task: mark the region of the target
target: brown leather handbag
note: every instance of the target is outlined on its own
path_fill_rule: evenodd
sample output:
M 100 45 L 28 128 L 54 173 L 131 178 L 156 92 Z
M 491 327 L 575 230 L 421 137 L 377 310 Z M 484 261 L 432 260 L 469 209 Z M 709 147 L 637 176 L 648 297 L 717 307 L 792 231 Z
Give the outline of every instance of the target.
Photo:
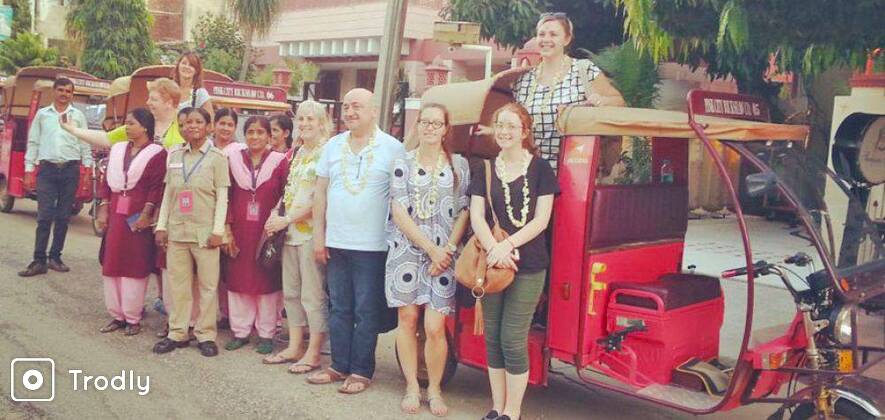
M 455 276 L 459 283 L 471 291 L 472 296 L 476 299 L 474 334 L 479 335 L 483 333 L 483 324 L 481 300 L 485 295 L 498 293 L 504 290 L 513 282 L 515 275 L 515 270 L 508 268 L 487 267 L 487 252 L 475 234 L 468 240 L 455 264 Z M 499 242 L 510 236 L 501 228 L 491 200 L 491 164 L 488 160 L 484 161 L 486 182 L 486 192 L 485 197 L 490 209 L 494 221 L 494 225 L 491 230 L 494 238 Z

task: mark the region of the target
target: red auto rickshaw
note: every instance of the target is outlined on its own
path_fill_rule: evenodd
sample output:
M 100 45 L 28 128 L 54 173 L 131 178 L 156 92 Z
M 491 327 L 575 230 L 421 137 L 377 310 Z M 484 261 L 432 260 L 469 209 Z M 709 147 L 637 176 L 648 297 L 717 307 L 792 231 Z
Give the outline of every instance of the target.
M 883 358 L 885 271 L 884 231 L 871 223 L 850 185 L 803 152 L 808 127 L 767 123 L 768 112 L 763 101 L 743 95 L 693 91 L 688 94 L 688 113 L 648 109 L 576 106 L 562 111 L 557 125 L 564 136 L 557 170 L 561 193 L 555 200 L 548 284 L 528 338 L 531 384 L 545 386 L 552 372 L 584 385 L 607 389 L 694 414 L 707 414 L 755 403 L 779 403 L 776 419 L 790 409 L 793 418 L 882 418 L 885 382 L 871 374 Z M 493 139 L 472 134 L 477 124 L 489 125 L 492 112 L 512 99 L 510 85 L 525 69 L 507 71 L 487 80 L 438 86 L 427 91 L 421 100 L 446 105 L 451 113 L 456 151 L 470 158 L 488 158 L 498 151 Z M 447 323 L 450 353 L 443 380 L 451 380 L 458 363 L 481 369 L 486 367 L 484 337 L 474 334 L 474 298 L 483 291 L 461 291 L 457 310 Z M 717 182 L 733 230 L 727 236 L 716 221 L 689 224 L 690 201 L 695 200 L 690 182 Z M 745 213 L 744 207 L 774 193 L 798 222 L 797 226 L 775 225 Z M 771 325 L 775 319 L 753 303 L 763 298 L 786 308 L 782 324 Z M 755 260 L 754 250 L 770 260 Z M 688 174 L 695 164 L 703 170 Z
M 28 132 L 32 120 L 39 109 L 52 103 L 51 86 L 58 77 L 66 77 L 73 81 L 75 87 L 73 105 L 85 113 L 90 124 L 90 128 L 99 128 L 103 112 L 103 103 L 108 94 L 110 83 L 84 72 L 72 69 L 52 67 L 26 67 L 19 70 L 15 76 L 7 78 L 3 85 L 3 104 L 2 114 L 3 130 L 0 134 L 0 212 L 11 212 L 16 198 L 35 198 L 35 192 L 24 188 L 24 158 L 26 153 Z M 78 214 L 84 203 L 93 199 L 92 180 L 93 168 L 82 165 L 79 185 L 72 214 Z

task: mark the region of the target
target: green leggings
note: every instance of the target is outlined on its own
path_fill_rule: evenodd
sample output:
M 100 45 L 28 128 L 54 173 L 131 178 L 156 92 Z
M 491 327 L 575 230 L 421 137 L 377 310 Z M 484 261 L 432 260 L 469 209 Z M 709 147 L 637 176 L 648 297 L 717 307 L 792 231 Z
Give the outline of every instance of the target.
M 517 274 L 512 284 L 501 293 L 485 296 L 482 300 L 482 309 L 484 320 L 484 329 L 488 363 L 488 367 L 499 369 L 504 368 L 508 373 L 516 375 L 526 373 L 529 369 L 527 344 L 528 334 L 536 307 L 545 284 L 546 270 Z

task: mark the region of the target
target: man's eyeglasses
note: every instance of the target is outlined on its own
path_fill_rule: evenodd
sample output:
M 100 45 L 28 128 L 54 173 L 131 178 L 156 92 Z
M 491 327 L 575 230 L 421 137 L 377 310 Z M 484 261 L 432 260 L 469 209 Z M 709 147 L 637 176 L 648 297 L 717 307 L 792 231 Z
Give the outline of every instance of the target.
M 432 121 L 421 119 L 422 120 L 418 120 L 418 124 L 423 128 L 433 127 L 435 129 L 439 129 L 445 126 L 445 122 L 441 121 Z

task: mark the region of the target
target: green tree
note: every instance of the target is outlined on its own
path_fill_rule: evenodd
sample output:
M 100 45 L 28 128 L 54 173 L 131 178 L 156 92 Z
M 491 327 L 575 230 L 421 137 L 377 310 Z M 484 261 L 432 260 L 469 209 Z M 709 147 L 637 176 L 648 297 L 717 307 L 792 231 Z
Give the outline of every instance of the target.
M 565 0 L 452 0 L 444 12 L 445 17 L 453 20 L 477 22 L 481 24 L 481 36 L 485 39 L 493 39 L 500 45 L 511 48 L 521 48 L 523 44 L 534 36 L 536 23 L 541 12 L 564 12 L 573 20 L 575 38 L 572 46 L 596 52 L 604 48 L 622 43 L 624 38 L 622 31 L 623 18 L 609 0 L 585 0 L 581 1 Z
M 54 48 L 44 48 L 42 41 L 39 35 L 28 32 L 21 32 L 14 38 L 9 38 L 0 43 L 0 69 L 8 74 L 14 74 L 22 67 L 46 65 L 56 65 L 58 58 L 58 51 Z
M 885 26 L 881 23 L 882 0 L 804 0 L 800 7 L 792 0 L 685 0 L 673 1 L 637 0 L 610 0 L 625 11 L 625 31 L 640 50 L 649 52 L 655 60 L 673 60 L 696 67 L 703 65 L 712 77 L 734 76 L 740 92 L 762 96 L 770 103 L 774 119 L 779 122 L 784 116 L 777 106 L 777 98 L 783 86 L 766 79 L 765 74 L 769 67 L 770 57 L 774 56 L 780 71 L 792 72 L 799 77 L 799 83 L 809 99 L 808 123 L 813 127 L 811 141 L 812 154 L 822 157 L 826 156 L 829 136 L 829 110 L 822 110 L 818 104 L 828 103 L 831 98 L 815 97 L 815 93 L 832 90 L 815 88 L 816 80 L 825 72 L 842 66 L 857 67 L 863 64 L 870 51 L 885 44 Z
M 198 52 L 207 51 L 217 49 L 225 51 L 237 57 L 242 57 L 245 48 L 245 44 L 239 27 L 236 22 L 226 16 L 208 13 L 201 16 L 192 30 L 192 36 Z
M 10 37 L 14 37 L 21 32 L 29 32 L 31 29 L 31 23 L 32 19 L 30 9 L 30 0 L 7 0 L 3 3 L 11 6 L 13 10 L 12 32 Z
M 252 52 L 251 48 L 254 36 L 263 36 L 268 35 L 275 21 L 279 14 L 280 6 L 280 0 L 229 0 L 234 15 L 244 35 L 244 41 L 247 48 L 244 49 L 240 71 L 239 80 L 245 80 L 248 72 L 251 61 Z
M 139 67 L 153 63 L 155 58 L 155 48 L 150 32 L 153 21 L 144 1 L 118 0 L 80 0 L 73 3 L 66 19 L 66 30 L 73 39 L 81 44 L 83 53 L 80 60 L 83 70 L 102 78 L 110 79 L 130 74 Z
M 593 56 L 593 61 L 611 78 L 614 85 L 623 96 L 627 105 L 631 107 L 652 108 L 654 102 L 658 95 L 658 85 L 660 81 L 657 66 L 649 55 L 638 51 L 630 42 L 614 47 L 608 47 L 600 53 Z
M 200 53 L 202 58 L 204 68 L 224 74 L 232 78 L 237 78 L 239 74 L 241 62 L 241 55 L 237 55 L 226 50 L 218 48 L 213 48 L 204 50 Z
M 317 65 L 309 61 L 292 59 L 285 59 L 286 66 L 292 71 L 291 81 L 288 93 L 289 95 L 300 96 L 304 81 L 313 81 L 317 79 L 320 69 Z M 265 86 L 271 86 L 273 82 L 273 66 L 268 66 L 254 75 L 250 80 L 252 83 Z

